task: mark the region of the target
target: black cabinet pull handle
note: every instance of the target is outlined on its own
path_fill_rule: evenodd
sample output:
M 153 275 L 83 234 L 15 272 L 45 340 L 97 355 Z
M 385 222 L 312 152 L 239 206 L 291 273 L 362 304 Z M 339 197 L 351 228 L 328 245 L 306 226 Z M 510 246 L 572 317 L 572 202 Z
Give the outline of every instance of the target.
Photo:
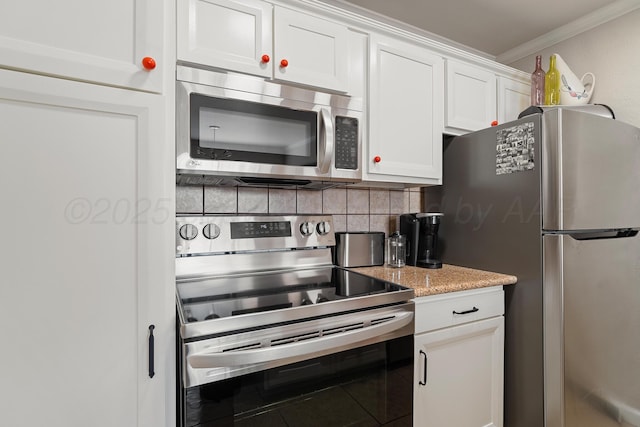
M 478 308 L 474 306 L 472 309 L 460 312 L 458 312 L 454 310 L 453 313 L 455 315 L 463 315 L 473 313 L 479 311 L 479 308 Z
M 419 380 L 419 385 L 424 386 L 426 385 L 427 381 L 427 357 L 426 353 L 421 350 L 420 349 L 420 354 L 423 355 L 424 355 L 423 372 L 423 378 L 420 382 Z
M 153 331 L 155 327 L 154 325 L 150 325 L 149 328 L 149 336 L 148 340 L 149 348 L 149 378 L 153 378 L 155 374 L 154 369 L 154 338 Z

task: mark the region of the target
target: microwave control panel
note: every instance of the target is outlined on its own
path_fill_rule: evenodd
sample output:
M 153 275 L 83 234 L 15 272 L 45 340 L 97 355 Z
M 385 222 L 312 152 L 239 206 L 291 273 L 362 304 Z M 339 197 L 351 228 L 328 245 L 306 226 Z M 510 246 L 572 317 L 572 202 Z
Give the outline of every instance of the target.
M 335 119 L 335 168 L 340 169 L 350 169 L 354 170 L 358 169 L 358 120 L 352 117 L 336 116 Z

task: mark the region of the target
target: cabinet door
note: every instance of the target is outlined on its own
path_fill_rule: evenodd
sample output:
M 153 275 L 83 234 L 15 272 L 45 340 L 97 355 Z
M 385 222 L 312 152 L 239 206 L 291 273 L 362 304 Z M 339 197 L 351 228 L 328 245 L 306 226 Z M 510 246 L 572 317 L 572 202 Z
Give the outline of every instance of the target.
M 99 427 L 126 426 L 166 426 L 174 409 L 165 404 L 172 401 L 175 368 L 170 360 L 174 351 L 173 260 L 172 245 L 174 206 L 171 151 L 163 130 L 164 110 L 162 96 L 10 71 L 0 69 L 0 156 L 4 159 L 0 174 L 0 186 L 4 201 L 0 216 L 6 241 L 0 260 L 3 282 L 0 291 L 3 350 L 0 354 L 0 411 L 3 425 L 60 427 L 89 425 Z M 155 375 L 150 377 L 149 325 L 154 325 Z
M 399 182 L 422 184 L 437 184 L 441 182 L 443 120 L 442 116 L 443 94 L 443 59 L 435 54 L 421 47 L 398 40 L 372 34 L 371 38 L 370 73 L 370 119 L 369 146 L 364 168 L 366 179 L 376 181 Z
M 0 2 L 0 66 L 73 79 L 154 92 L 162 92 L 162 71 L 165 67 L 163 46 L 165 34 L 163 25 L 166 1 L 150 0 L 118 0 L 94 2 L 78 0 L 48 1 L 42 0 Z M 141 61 L 147 56 L 156 60 L 156 69 L 146 70 Z
M 177 59 L 181 61 L 237 71 L 271 78 L 272 73 L 272 6 L 268 3 L 257 0 L 184 0 L 177 2 Z
M 503 378 L 504 318 L 501 316 L 422 334 L 415 336 L 414 411 L 414 426 L 445 426 L 470 427 L 503 426 Z
M 530 106 L 531 95 L 530 90 L 530 84 L 517 80 L 501 76 L 498 79 L 498 119 L 499 123 L 505 123 L 509 121 L 516 120 L 521 112 Z
M 450 133 L 459 134 L 489 127 L 493 121 L 497 119 L 496 94 L 496 77 L 494 73 L 476 66 L 452 60 L 447 60 L 446 67 L 446 112 L 445 125 Z
M 347 27 L 342 25 L 303 13 L 280 7 L 274 5 L 274 79 L 283 80 L 337 91 L 346 92 L 348 87 L 348 53 L 349 37 Z M 282 61 L 287 61 L 285 66 Z

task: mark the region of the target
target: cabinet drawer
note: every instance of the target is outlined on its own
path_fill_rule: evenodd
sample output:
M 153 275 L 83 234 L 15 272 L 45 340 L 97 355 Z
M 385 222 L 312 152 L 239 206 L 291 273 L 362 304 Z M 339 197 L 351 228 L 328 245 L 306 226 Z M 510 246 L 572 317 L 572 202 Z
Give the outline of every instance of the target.
M 492 317 L 504 315 L 504 292 L 501 286 L 424 297 L 415 299 L 415 334 Z

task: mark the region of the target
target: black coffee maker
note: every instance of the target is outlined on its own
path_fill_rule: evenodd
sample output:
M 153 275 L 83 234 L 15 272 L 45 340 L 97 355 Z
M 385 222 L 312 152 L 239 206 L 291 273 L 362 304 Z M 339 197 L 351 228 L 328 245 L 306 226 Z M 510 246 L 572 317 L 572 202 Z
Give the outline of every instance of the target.
M 442 268 L 442 263 L 439 258 L 438 247 L 438 233 L 439 227 L 443 213 L 411 213 L 400 215 L 400 234 L 406 235 L 407 243 L 406 265 L 430 268 Z

